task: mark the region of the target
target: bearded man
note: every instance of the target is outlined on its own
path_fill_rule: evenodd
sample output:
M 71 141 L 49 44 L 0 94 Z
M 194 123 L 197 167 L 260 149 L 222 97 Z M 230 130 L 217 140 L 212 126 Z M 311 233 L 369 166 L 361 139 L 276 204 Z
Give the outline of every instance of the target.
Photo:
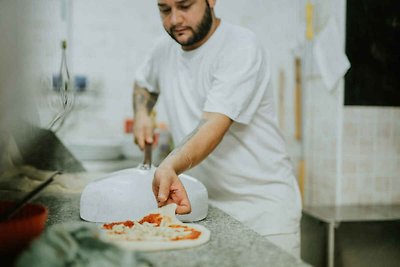
M 255 34 L 248 30 L 231 24 L 216 17 L 214 9 L 217 0 L 158 0 L 158 7 L 163 26 L 171 39 L 167 36 L 157 43 L 136 74 L 134 92 L 134 112 L 135 122 L 134 133 L 136 142 L 142 150 L 146 143 L 153 144 L 153 124 L 150 114 L 157 100 L 163 102 L 174 142 L 178 145 L 157 168 L 153 180 L 153 191 L 160 207 L 172 202 L 178 205 L 176 212 L 180 214 L 189 213 L 191 209 L 190 202 L 178 175 L 185 172 L 197 178 L 207 187 L 211 204 L 226 212 L 290 253 L 299 258 L 299 224 L 301 213 L 301 203 L 297 182 L 285 146 L 285 142 L 278 128 L 270 76 L 270 61 Z

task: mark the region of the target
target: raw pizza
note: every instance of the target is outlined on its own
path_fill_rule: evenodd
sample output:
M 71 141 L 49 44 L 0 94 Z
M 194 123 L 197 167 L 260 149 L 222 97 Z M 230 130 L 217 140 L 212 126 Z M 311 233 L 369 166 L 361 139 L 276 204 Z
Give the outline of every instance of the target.
M 116 222 L 102 225 L 101 230 L 103 239 L 124 248 L 132 250 L 152 251 L 161 250 L 188 248 L 200 245 L 206 243 L 210 237 L 210 231 L 201 225 L 195 224 L 189 224 L 180 222 L 175 216 L 176 204 L 170 204 L 151 212 L 139 220 L 135 221 Z

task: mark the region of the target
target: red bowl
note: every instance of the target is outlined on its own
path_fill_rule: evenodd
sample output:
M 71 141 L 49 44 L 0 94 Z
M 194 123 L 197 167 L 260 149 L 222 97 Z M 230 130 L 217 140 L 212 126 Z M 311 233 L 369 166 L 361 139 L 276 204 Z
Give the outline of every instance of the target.
M 48 209 L 42 205 L 36 204 L 26 204 L 22 209 L 9 220 L 0 222 L 0 255 L 15 256 L 24 249 L 29 246 L 30 242 L 41 234 L 45 226 L 48 214 Z M 0 214 L 4 213 L 9 208 L 15 204 L 15 202 L 9 201 L 0 201 Z

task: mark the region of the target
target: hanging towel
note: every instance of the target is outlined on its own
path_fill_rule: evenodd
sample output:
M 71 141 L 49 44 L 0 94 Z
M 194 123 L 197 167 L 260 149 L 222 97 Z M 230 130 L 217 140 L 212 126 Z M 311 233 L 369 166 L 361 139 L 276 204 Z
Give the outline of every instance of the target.
M 345 75 L 347 71 L 350 67 L 350 63 L 345 53 L 341 42 L 342 38 L 341 38 L 337 24 L 335 20 L 331 17 L 328 22 L 327 26 L 320 32 L 315 41 L 314 54 L 317 64 L 319 68 L 320 74 L 327 89 L 331 91 L 336 88 L 337 82 Z

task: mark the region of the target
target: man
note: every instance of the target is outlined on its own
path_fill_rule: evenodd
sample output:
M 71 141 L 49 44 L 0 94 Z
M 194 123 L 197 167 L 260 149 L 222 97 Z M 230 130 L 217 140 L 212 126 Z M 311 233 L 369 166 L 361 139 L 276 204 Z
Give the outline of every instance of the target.
M 189 213 L 191 208 L 187 195 L 178 175 L 190 169 L 190 174 L 202 181 L 208 189 L 210 203 L 226 212 L 294 255 L 299 257 L 299 223 L 301 206 L 299 192 L 290 161 L 285 150 L 285 143 L 278 129 L 270 81 L 269 62 L 254 34 L 243 28 L 226 23 L 215 16 L 214 9 L 216 0 L 158 0 L 158 7 L 164 28 L 171 38 L 167 37 L 158 43 L 137 73 L 134 94 L 135 125 L 134 129 L 135 141 L 143 150 L 146 143 L 153 143 L 153 127 L 150 115 L 159 95 L 165 107 L 171 130 L 175 144 L 180 143 L 176 148 L 160 165 L 156 170 L 153 182 L 153 191 L 160 207 L 174 201 L 178 206 L 176 212 L 180 214 Z

